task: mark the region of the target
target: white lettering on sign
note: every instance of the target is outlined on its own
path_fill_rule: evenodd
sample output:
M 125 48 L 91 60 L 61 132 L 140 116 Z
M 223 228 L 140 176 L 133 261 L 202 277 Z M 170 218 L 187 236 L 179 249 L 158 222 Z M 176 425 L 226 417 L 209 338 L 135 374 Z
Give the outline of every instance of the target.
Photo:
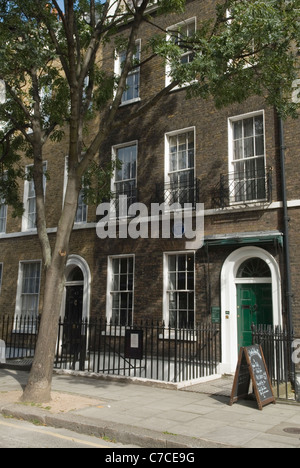
M 296 79 L 298 80 L 294 80 L 292 87 L 294 88 L 294 90 L 292 94 L 292 99 L 293 103 L 299 104 L 300 102 L 300 79 Z

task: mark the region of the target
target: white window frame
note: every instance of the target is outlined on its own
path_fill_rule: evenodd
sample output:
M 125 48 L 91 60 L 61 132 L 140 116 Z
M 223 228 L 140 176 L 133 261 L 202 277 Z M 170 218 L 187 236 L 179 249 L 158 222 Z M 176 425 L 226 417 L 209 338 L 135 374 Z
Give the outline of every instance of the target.
M 194 327 L 196 323 L 196 251 L 182 251 L 174 252 L 168 252 L 164 253 L 163 265 L 164 271 L 164 285 L 163 290 L 164 288 L 163 297 L 163 321 L 168 329 L 170 325 L 170 307 L 169 300 L 170 296 L 169 281 L 169 256 L 184 256 L 193 255 L 194 259 L 194 282 L 193 286 L 194 300 Z M 188 292 L 192 290 L 186 290 L 181 292 Z M 178 290 L 172 290 L 175 292 Z M 178 325 L 176 328 L 178 329 Z
M 170 158 L 170 138 L 181 135 L 190 133 L 194 133 L 194 163 L 193 168 L 189 168 L 194 171 L 194 181 L 196 178 L 196 127 L 192 126 L 194 127 L 189 127 L 182 129 L 169 132 L 165 134 L 165 175 L 164 177 L 165 189 L 171 185 L 171 180 L 170 173 L 171 175 Z M 184 169 L 177 171 L 173 171 L 179 173 L 188 171 L 189 169 Z M 165 207 L 168 209 L 168 206 Z
M 122 106 L 141 101 L 140 92 L 140 67 L 135 67 L 134 69 L 129 72 L 127 78 L 126 83 L 127 85 L 128 78 L 132 76 L 137 75 L 138 77 L 138 96 L 131 99 L 125 99 L 126 89 L 123 94 L 122 99 L 120 106 Z M 120 77 L 122 72 L 121 65 L 122 67 L 121 57 L 121 53 L 116 51 L 115 52 L 114 70 L 116 77 Z M 138 56 L 139 60 L 141 60 L 141 39 L 138 39 L 135 44 L 138 51 Z M 136 59 L 137 58 L 137 54 L 134 54 L 134 59 Z
M 19 261 L 19 268 L 17 288 L 16 304 L 15 311 L 15 323 L 14 332 L 21 332 L 21 329 L 16 328 L 20 322 L 20 318 L 23 318 L 22 313 L 22 303 L 23 287 L 23 283 L 24 265 L 33 264 L 40 264 L 40 269 L 39 288 L 38 293 L 33 293 L 38 296 L 37 307 L 37 314 L 36 319 L 38 317 L 40 298 L 41 279 L 42 273 L 42 260 L 32 260 L 28 261 Z M 25 330 L 30 333 L 35 333 L 36 331 L 35 327 L 30 327 L 30 330 Z M 36 317 L 32 317 L 34 324 L 36 323 L 35 318 Z M 16 321 L 17 317 L 19 321 Z M 22 331 L 24 331 L 23 326 Z
M 135 184 L 134 188 L 137 189 L 138 165 L 138 140 L 133 141 L 113 146 L 112 149 L 112 159 L 115 163 L 117 161 L 118 151 L 123 148 L 131 147 L 136 146 L 136 170 L 135 179 L 127 179 L 127 181 L 135 180 Z M 116 181 L 116 174 L 118 169 L 116 168 L 113 176 L 111 182 L 111 192 L 116 195 L 117 191 L 117 183 L 122 181 Z M 110 215 L 112 219 L 121 218 L 116 211 L 116 206 L 113 200 L 111 202 L 111 208 Z M 127 211 L 127 207 L 124 206 L 122 211 Z M 125 179 L 121 182 L 126 182 L 126 179 Z
M 197 30 L 197 17 L 193 17 L 184 21 L 171 26 L 167 28 L 168 34 L 167 32 L 166 41 L 169 42 L 171 41 L 174 34 L 171 34 L 178 30 L 178 28 L 187 27 L 191 24 L 194 23 L 195 27 L 195 34 Z M 166 87 L 170 85 L 172 83 L 172 79 L 170 75 L 171 73 L 171 65 L 169 61 L 167 60 L 166 64 L 165 75 L 165 85 Z M 190 85 L 190 83 L 184 83 L 184 84 L 180 86 L 176 86 L 173 90 L 177 90 L 186 87 Z M 182 57 L 190 55 L 192 55 L 192 52 L 187 52 L 182 54 Z
M 76 226 L 81 225 L 86 225 L 88 220 L 88 206 L 85 202 L 81 203 L 84 189 L 82 188 L 79 195 L 78 200 L 78 206 L 76 214 L 74 223 Z M 68 156 L 65 157 L 64 176 L 63 196 L 63 200 L 62 207 L 64 206 L 65 196 L 67 187 L 68 179 Z M 87 215 L 83 218 L 81 215 L 81 220 L 79 215 L 80 213 L 80 206 L 85 206 L 85 213 Z
M 33 183 L 33 178 L 31 181 L 27 180 L 25 180 L 24 185 L 24 193 L 23 198 L 24 212 L 22 218 L 22 232 L 30 231 L 34 232 L 38 231 L 36 227 L 29 227 L 29 192 L 30 184 Z M 44 174 L 43 178 L 44 194 L 44 199 L 45 201 L 46 193 L 46 188 L 47 182 L 45 174 L 47 170 L 47 168 L 48 164 L 47 161 L 43 162 L 43 168 Z M 34 166 L 30 165 L 26 166 L 25 171 L 26 175 L 28 175 L 29 171 L 29 169 Z M 30 197 L 33 199 L 36 201 L 36 197 Z M 36 208 L 36 203 L 35 205 L 35 210 Z
M 126 328 L 126 326 L 132 326 L 134 322 L 135 288 L 135 254 L 123 254 L 125 255 L 113 256 L 108 257 L 107 278 L 107 285 L 106 308 L 106 318 L 108 325 L 112 319 L 113 311 L 113 293 L 132 293 L 132 302 L 131 319 L 131 323 L 129 323 L 124 326 L 117 325 L 118 330 Z M 113 279 L 114 281 L 113 274 L 114 276 L 113 267 L 113 261 L 116 260 L 128 259 L 133 258 L 133 286 L 132 290 L 122 291 L 113 291 Z M 113 322 L 113 326 L 115 325 Z
M 256 111 L 231 117 L 228 120 L 228 173 L 231 174 L 235 172 L 235 167 L 236 163 L 240 161 L 253 160 L 257 159 L 263 156 L 255 156 L 252 158 L 246 158 L 239 160 L 234 160 L 234 126 L 233 124 L 239 121 L 246 120 L 251 118 L 254 119 L 255 117 L 262 116 L 263 118 L 264 131 L 263 135 L 264 141 L 264 167 L 266 170 L 266 155 L 267 151 L 266 144 L 267 143 L 266 136 L 266 127 L 265 110 Z M 263 199 L 259 199 L 247 200 L 247 203 L 259 203 L 265 201 L 266 197 Z M 230 200 L 230 205 L 241 204 L 241 201 L 237 201 L 237 202 Z M 234 195 L 231 197 L 234 198 Z
M 7 205 L 5 204 L 5 200 L 1 199 L 0 200 L 0 235 L 6 233 L 7 217 Z M 3 226 L 1 230 L 1 225 Z
M 172 137 L 190 133 L 194 132 L 194 168 L 193 166 L 194 174 L 194 178 L 196 178 L 196 127 L 192 126 L 194 127 L 189 127 L 182 129 L 169 132 L 165 134 L 165 183 L 168 184 L 171 182 L 170 175 L 171 171 L 169 170 L 171 169 L 170 164 L 170 138 Z M 186 171 L 188 169 L 183 169 L 182 172 Z M 178 173 L 181 171 L 177 171 Z
M 3 275 L 3 268 L 4 270 L 3 264 L 4 263 L 0 262 L 0 296 L 1 294 L 2 287 Z

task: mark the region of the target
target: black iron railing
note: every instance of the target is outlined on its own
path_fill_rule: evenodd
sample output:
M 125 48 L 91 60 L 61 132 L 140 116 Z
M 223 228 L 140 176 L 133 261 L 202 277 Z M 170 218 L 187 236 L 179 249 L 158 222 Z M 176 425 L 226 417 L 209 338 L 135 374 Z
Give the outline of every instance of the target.
M 121 218 L 126 218 L 129 216 L 128 213 L 130 206 L 138 202 L 138 189 L 135 187 L 127 187 L 129 188 L 112 193 L 110 201 L 111 205 L 111 216 L 118 219 Z
M 152 322 L 141 322 L 131 326 L 122 326 L 99 319 L 85 320 L 74 322 L 67 320 L 59 320 L 54 368 L 86 371 L 101 374 L 136 377 L 167 382 L 180 382 L 218 374 L 218 367 L 221 361 L 221 336 L 219 324 L 203 323 L 189 329 L 167 327 L 164 323 Z M 18 318 L 19 331 L 15 329 L 16 319 L 9 317 L 3 317 L 0 326 L 0 339 L 4 340 L 6 347 L 6 359 L 10 360 L 33 357 L 37 338 L 38 320 L 35 327 L 34 319 Z M 133 355 L 128 354 L 128 343 L 126 339 L 128 332 L 136 333 L 141 337 L 140 354 L 135 354 L 135 342 L 133 341 Z
M 280 399 L 299 399 L 300 395 L 297 380 L 297 374 L 296 369 L 299 364 L 298 359 L 293 359 L 300 354 L 300 348 L 297 353 L 297 348 L 300 344 L 300 340 L 296 338 L 295 333 L 290 333 L 282 327 L 262 326 L 257 327 L 253 326 L 253 344 L 261 344 L 271 380 L 276 397 Z
M 136 377 L 169 382 L 179 382 L 216 374 L 221 357 L 220 344 L 220 330 L 217 325 L 207 324 L 201 324 L 191 329 L 179 329 L 167 327 L 162 323 L 146 322 L 141 322 L 132 326 L 121 326 L 98 319 L 74 324 L 60 320 L 55 367 L 83 370 L 96 373 Z M 128 331 L 137 331 L 142 337 L 141 357 L 132 359 L 127 353 L 126 346 L 126 335 Z
M 39 328 L 40 319 L 35 317 L 17 317 L 3 316 L 0 319 L 0 339 L 4 341 L 5 345 L 5 355 L 6 359 L 16 359 L 33 358 L 35 350 Z
M 220 181 L 213 190 L 212 195 L 212 200 L 213 208 L 224 208 L 229 206 L 249 204 L 256 202 L 272 202 L 272 169 L 253 170 L 226 174 L 221 174 Z
M 200 203 L 200 183 L 199 179 L 195 179 L 191 181 L 190 180 L 170 183 L 158 184 L 156 186 L 156 202 L 161 204 L 164 203 L 168 206 L 171 206 L 175 204 L 180 204 L 182 208 L 186 204 L 191 204 L 195 209 L 196 203 Z

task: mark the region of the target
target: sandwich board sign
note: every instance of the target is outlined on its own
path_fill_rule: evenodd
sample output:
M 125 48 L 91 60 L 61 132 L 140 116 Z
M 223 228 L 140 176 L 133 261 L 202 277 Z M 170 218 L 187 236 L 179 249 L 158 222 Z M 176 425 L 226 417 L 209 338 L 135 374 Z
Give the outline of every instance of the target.
M 276 404 L 271 382 L 265 360 L 262 349 L 260 345 L 252 345 L 254 346 L 244 347 L 240 349 L 239 357 L 231 396 L 230 401 L 230 406 L 231 406 L 240 399 L 246 398 L 249 394 L 250 386 L 251 381 L 252 381 L 254 393 L 260 410 L 265 406 L 271 403 Z

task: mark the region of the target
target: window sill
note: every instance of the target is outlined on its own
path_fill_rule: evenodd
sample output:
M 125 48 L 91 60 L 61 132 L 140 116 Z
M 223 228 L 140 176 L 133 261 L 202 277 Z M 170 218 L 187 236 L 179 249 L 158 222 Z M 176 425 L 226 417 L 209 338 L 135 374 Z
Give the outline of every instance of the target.
M 126 101 L 122 102 L 119 107 L 121 108 L 126 106 L 129 105 L 136 103 L 141 102 L 141 98 L 139 97 L 140 98 L 136 98 Z
M 197 340 L 197 336 L 195 335 L 193 330 L 180 330 L 170 329 L 172 330 L 166 329 L 163 333 L 159 335 L 159 339 L 162 340 L 170 340 L 179 341 L 192 342 L 196 342 Z
M 107 325 L 106 328 L 106 330 L 101 332 L 102 336 L 121 337 L 125 337 L 126 331 L 126 330 L 130 330 L 132 328 L 129 326 L 121 326 L 111 325 Z
M 37 335 L 37 328 L 35 327 L 25 326 L 24 328 L 20 329 L 14 329 L 12 330 L 12 334 L 16 334 L 23 335 L 21 334 L 32 335 Z

